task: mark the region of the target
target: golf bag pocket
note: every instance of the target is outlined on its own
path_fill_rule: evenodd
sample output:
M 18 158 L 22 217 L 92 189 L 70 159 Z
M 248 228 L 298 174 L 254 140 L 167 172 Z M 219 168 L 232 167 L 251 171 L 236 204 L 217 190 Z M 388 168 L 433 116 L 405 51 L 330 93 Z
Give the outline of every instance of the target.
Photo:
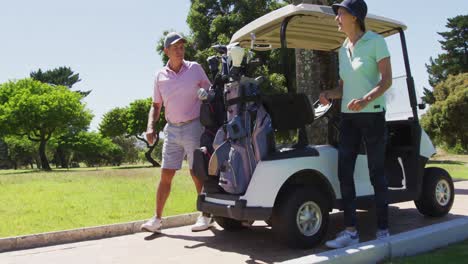
M 250 163 L 249 154 L 247 149 L 241 145 L 237 144 L 232 144 L 229 152 L 228 159 L 224 160 L 220 169 L 220 174 L 219 185 L 227 192 L 233 194 L 240 194 L 245 192 L 247 188 L 251 178 L 251 168 L 252 164 Z
M 271 118 L 264 108 L 262 106 L 258 108 L 254 127 L 252 135 L 252 140 L 255 156 L 256 162 L 263 160 L 269 153 L 274 152 L 275 148 L 274 133 L 272 126 Z
M 226 126 L 227 133 L 229 136 L 229 138 L 233 140 L 242 138 L 246 136 L 247 136 L 247 132 L 243 124 L 243 122 L 242 118 L 238 115 L 236 115 Z
M 224 162 L 224 161 L 228 160 L 231 147 L 231 146 L 230 142 L 226 141 L 221 144 L 221 145 L 216 148 L 215 148 L 214 152 L 209 161 L 208 168 L 208 175 L 219 175 L 219 173 L 220 169 Z

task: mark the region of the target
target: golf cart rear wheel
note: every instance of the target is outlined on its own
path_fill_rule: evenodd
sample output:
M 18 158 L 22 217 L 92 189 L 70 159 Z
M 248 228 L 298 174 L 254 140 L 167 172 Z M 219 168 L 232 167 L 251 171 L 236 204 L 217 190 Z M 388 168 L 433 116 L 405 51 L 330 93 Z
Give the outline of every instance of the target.
M 214 217 L 215 222 L 225 230 L 228 231 L 237 231 L 245 228 L 241 221 L 229 218 L 223 217 Z
M 453 182 L 448 172 L 440 168 L 433 167 L 425 169 L 422 192 L 419 199 L 414 201 L 419 212 L 427 216 L 438 217 L 446 215 L 450 210 L 453 204 L 454 198 L 454 187 Z
M 272 221 L 272 228 L 281 241 L 285 242 L 289 246 L 293 248 L 310 248 L 320 243 L 324 236 L 328 227 L 329 217 L 328 202 L 323 194 L 313 187 L 299 187 L 299 189 L 292 190 L 288 196 L 283 197 L 283 200 L 279 202 L 279 206 L 275 209 Z

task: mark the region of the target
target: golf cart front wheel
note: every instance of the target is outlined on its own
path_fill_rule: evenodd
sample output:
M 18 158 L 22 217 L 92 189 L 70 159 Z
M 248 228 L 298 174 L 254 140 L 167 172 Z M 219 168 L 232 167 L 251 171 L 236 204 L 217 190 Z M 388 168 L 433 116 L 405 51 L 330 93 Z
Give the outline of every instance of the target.
M 427 216 L 438 217 L 446 215 L 450 210 L 453 204 L 454 198 L 454 187 L 453 182 L 448 172 L 440 168 L 433 167 L 425 169 L 423 183 L 423 187 L 421 195 L 419 199 L 415 200 L 415 204 L 420 213 Z
M 272 228 L 281 241 L 285 242 L 289 247 L 296 248 L 310 248 L 320 243 L 324 236 L 328 227 L 329 217 L 328 203 L 323 194 L 313 187 L 303 187 L 293 191 L 279 203 L 278 208 L 275 208 L 272 224 Z

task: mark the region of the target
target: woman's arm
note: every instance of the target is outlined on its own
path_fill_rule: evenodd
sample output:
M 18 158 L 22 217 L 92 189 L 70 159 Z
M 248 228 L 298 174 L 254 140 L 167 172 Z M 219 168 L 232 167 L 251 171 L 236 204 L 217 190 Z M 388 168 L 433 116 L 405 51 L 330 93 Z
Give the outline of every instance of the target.
M 360 99 L 352 99 L 348 105 L 348 109 L 354 111 L 359 111 L 366 107 L 368 104 L 385 93 L 392 84 L 392 71 L 391 67 L 390 56 L 382 59 L 378 62 L 378 66 L 381 77 L 381 81 L 373 89 Z

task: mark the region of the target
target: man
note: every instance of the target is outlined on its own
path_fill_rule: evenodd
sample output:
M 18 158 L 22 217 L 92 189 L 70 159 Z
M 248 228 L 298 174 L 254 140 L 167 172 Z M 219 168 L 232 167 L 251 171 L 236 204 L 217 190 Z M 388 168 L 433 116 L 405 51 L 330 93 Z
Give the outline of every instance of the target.
M 153 144 L 158 136 L 154 129 L 154 124 L 159 120 L 161 108 L 164 104 L 167 123 L 164 129 L 164 141 L 162 155 L 162 163 L 161 178 L 156 193 L 156 209 L 155 216 L 141 226 L 141 231 L 160 232 L 162 225 L 161 219 L 165 203 L 170 193 L 172 180 L 176 171 L 180 169 L 185 155 L 187 156 L 191 175 L 198 193 L 202 192 L 202 184 L 193 174 L 193 151 L 199 147 L 202 128 L 199 120 L 200 108 L 200 101 L 196 93 L 200 88 L 208 89 L 211 84 L 201 66 L 197 63 L 184 60 L 185 49 L 184 45 L 186 41 L 182 36 L 172 31 L 164 38 L 164 52 L 169 58 L 167 65 L 157 73 L 154 84 L 153 103 L 148 116 L 148 125 L 146 134 L 149 144 Z M 192 231 L 200 231 L 205 230 L 212 226 L 211 218 L 205 215 L 201 215 L 194 226 L 192 226 Z

